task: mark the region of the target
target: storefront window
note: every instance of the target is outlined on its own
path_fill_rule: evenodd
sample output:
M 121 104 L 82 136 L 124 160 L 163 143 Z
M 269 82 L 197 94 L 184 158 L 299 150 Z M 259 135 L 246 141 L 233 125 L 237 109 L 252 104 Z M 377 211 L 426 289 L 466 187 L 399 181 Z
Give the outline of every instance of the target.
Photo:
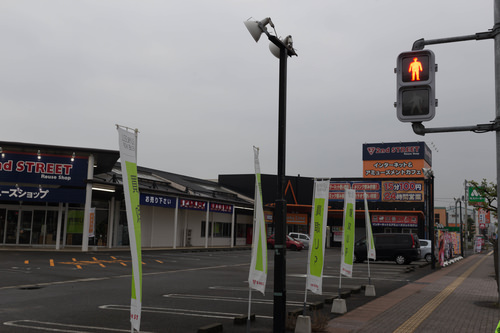
M 4 238 L 5 232 L 5 225 L 6 209 L 0 209 L 0 243 L 4 243 L 5 242 Z
M 67 224 L 66 241 L 66 245 L 82 245 L 83 228 L 84 218 L 84 210 L 68 210 Z

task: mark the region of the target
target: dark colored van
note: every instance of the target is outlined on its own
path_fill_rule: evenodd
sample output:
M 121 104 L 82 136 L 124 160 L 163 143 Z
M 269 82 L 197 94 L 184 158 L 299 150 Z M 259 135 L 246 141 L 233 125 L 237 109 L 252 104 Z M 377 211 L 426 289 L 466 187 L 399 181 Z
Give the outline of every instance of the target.
M 420 245 L 418 236 L 416 234 L 406 233 L 382 233 L 373 235 L 374 239 L 376 254 L 376 261 L 395 261 L 398 265 L 409 264 L 410 262 L 418 260 L 420 256 Z M 356 242 L 354 252 L 355 258 L 355 262 L 362 262 L 366 260 L 367 256 L 366 239 L 364 238 Z

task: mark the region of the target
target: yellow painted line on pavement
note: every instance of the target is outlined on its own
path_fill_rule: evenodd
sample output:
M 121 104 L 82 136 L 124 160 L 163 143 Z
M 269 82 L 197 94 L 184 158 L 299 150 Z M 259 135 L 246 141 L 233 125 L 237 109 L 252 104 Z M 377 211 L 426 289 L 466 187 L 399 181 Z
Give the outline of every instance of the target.
M 157 262 L 163 264 L 163 261 L 159 260 L 154 260 Z
M 54 267 L 54 260 L 52 259 L 50 259 L 50 266 L 53 267 Z
M 25 264 L 29 264 L 29 260 L 25 260 L 24 263 Z
M 126 267 L 127 266 L 124 262 L 120 262 L 121 265 Z
M 99 261 L 97 258 L 93 257 L 92 259 L 98 263 L 100 267 L 105 268 L 106 266 L 100 262 Z
M 77 269 L 82 269 L 82 267 L 78 264 L 76 264 Z M 77 262 L 76 258 L 72 258 L 73 262 Z
M 425 305 L 411 317 L 394 331 L 393 333 L 410 333 L 415 331 L 418 327 L 439 305 L 461 284 L 462 284 L 469 275 L 488 257 L 486 256 L 480 260 L 472 266 L 465 272 L 457 278 L 443 290 Z

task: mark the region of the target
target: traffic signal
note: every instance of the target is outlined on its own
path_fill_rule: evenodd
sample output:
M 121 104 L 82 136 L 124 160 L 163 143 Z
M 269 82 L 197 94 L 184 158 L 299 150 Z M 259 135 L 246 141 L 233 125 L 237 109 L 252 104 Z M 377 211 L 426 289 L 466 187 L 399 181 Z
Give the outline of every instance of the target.
M 397 76 L 397 101 L 396 103 L 398 119 L 403 122 L 416 122 L 429 121 L 434 118 L 436 102 L 435 95 L 435 73 L 436 69 L 434 53 L 430 50 L 414 51 L 404 52 L 398 55 L 396 72 Z

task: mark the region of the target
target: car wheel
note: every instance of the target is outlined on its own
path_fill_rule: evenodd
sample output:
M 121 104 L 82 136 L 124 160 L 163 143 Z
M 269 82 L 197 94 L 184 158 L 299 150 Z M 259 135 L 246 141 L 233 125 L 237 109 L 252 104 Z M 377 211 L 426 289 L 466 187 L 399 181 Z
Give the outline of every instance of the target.
M 403 255 L 397 255 L 395 258 L 395 262 L 399 265 L 403 265 L 403 264 L 407 263 L 407 260 L 405 256 Z
M 291 245 L 290 248 L 291 250 L 296 251 L 297 251 L 297 247 L 295 245 Z
M 270 249 L 274 249 L 274 245 L 272 244 L 268 244 L 268 248 Z
M 432 261 L 432 257 L 430 253 L 429 253 L 425 255 L 425 259 L 427 262 L 431 262 Z

